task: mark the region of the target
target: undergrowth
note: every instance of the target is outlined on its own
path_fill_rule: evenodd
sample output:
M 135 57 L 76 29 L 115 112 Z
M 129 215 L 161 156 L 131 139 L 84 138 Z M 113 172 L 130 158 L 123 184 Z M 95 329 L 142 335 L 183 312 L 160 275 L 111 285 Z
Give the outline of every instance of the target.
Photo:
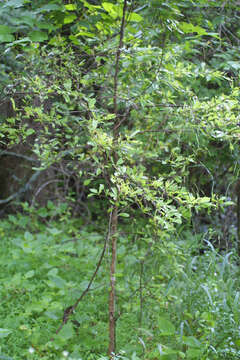
M 94 272 L 105 241 L 107 224 L 97 222 L 86 225 L 80 220 L 70 218 L 64 205 L 57 209 L 49 202 L 48 207 L 37 210 L 25 209 L 22 214 L 11 215 L 0 221 L 0 297 L 1 301 L 0 314 L 0 359 L 61 359 L 104 360 L 108 343 L 108 278 L 109 260 L 108 247 L 103 261 L 92 286 L 80 302 L 74 313 L 60 331 L 56 334 L 63 321 L 67 308 L 76 302 L 87 287 Z M 239 306 L 239 270 L 234 251 L 221 254 L 209 244 L 202 255 L 199 251 L 199 243 L 205 235 L 194 235 L 189 232 L 166 241 L 152 240 L 151 246 L 135 240 L 130 228 L 121 223 L 117 285 L 118 314 L 117 325 L 117 346 L 120 352 L 116 355 L 116 359 L 144 359 L 148 360 L 163 359 L 240 359 Z

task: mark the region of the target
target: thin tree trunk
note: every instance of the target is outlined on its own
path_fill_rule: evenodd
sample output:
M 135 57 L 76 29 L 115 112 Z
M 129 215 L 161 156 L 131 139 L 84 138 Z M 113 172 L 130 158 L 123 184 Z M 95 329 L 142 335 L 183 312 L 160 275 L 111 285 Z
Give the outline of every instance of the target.
M 140 262 L 140 270 L 139 285 L 140 301 L 140 311 L 139 322 L 139 326 L 142 327 L 142 322 L 143 306 L 143 278 L 144 262 L 142 259 Z
M 109 306 L 109 349 L 108 353 L 112 359 L 112 354 L 115 353 L 116 341 L 116 330 L 115 307 L 115 282 L 116 280 L 115 275 L 116 271 L 117 249 L 117 236 L 118 214 L 118 208 L 114 207 L 112 214 L 111 232 L 111 236 L 112 258 L 110 270 L 110 283 Z
M 240 256 L 240 181 L 239 179 L 236 186 L 237 202 L 237 233 L 237 239 L 238 243 L 237 244 L 237 248 L 238 256 Z
M 111 250 L 112 256 L 110 270 L 110 283 L 109 306 L 109 345 L 108 354 L 112 360 L 116 351 L 116 318 L 115 314 L 116 292 L 116 278 L 115 278 L 117 258 L 117 248 L 118 214 L 118 199 L 116 199 L 112 212 L 111 225 Z M 115 119 L 114 123 L 113 132 L 114 144 L 117 145 L 119 137 L 119 128 L 121 123 L 121 119 L 119 119 L 118 108 L 118 80 L 120 60 L 121 52 L 123 45 L 124 32 L 126 12 L 127 8 L 127 0 L 124 0 L 123 9 L 123 13 L 121 23 L 119 45 L 116 54 L 115 68 L 114 81 L 114 87 L 113 98 Z M 116 151 L 113 152 L 113 158 L 116 166 L 118 159 L 118 155 Z

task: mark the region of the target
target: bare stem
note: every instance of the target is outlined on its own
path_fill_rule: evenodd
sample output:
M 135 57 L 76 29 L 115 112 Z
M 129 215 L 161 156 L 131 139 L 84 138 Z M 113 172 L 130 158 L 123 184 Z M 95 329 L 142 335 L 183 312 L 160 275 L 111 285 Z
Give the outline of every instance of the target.
M 118 208 L 114 207 L 112 214 L 111 231 L 111 248 L 112 256 L 110 270 L 110 283 L 109 306 L 109 348 L 108 352 L 111 359 L 115 352 L 116 344 L 116 328 L 115 307 L 115 299 L 116 295 L 114 294 L 116 293 L 115 284 L 116 280 L 115 275 L 116 271 L 117 249 L 117 236 L 118 214 Z
M 112 215 L 111 228 L 111 254 L 112 256 L 110 270 L 110 283 L 109 306 L 109 347 L 108 352 L 110 359 L 114 359 L 114 354 L 116 351 L 116 318 L 115 314 L 116 292 L 116 277 L 115 279 L 117 256 L 117 248 L 118 214 L 118 200 L 117 198 L 113 207 Z M 119 135 L 119 125 L 118 102 L 118 81 L 120 66 L 120 59 L 123 46 L 124 31 L 125 25 L 126 14 L 127 6 L 127 0 L 124 0 L 123 9 L 123 13 L 121 23 L 120 32 L 120 36 L 118 48 L 116 54 L 115 68 L 114 81 L 114 89 L 113 98 L 115 119 L 113 131 L 114 143 L 117 146 Z M 113 151 L 113 155 L 115 166 L 118 160 L 118 155 L 116 150 Z

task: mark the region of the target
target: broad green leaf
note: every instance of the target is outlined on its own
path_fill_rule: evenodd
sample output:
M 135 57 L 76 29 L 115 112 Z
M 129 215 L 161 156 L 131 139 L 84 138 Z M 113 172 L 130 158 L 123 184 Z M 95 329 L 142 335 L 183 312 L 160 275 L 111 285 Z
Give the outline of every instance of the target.
M 84 186 L 90 185 L 89 184 L 91 183 L 91 179 L 88 179 L 84 180 L 84 184 L 83 182 Z
M 47 4 L 43 6 L 36 10 L 36 12 L 46 12 L 60 10 L 62 9 L 62 6 L 55 4 Z
M 58 317 L 55 312 L 51 311 L 46 311 L 44 314 L 44 315 L 53 320 L 58 320 L 59 319 L 59 315 Z
M 66 281 L 60 277 L 56 276 L 49 276 L 50 284 L 49 282 L 47 283 L 51 286 L 49 287 L 55 287 L 61 289 L 63 289 L 66 285 Z
M 187 351 L 187 358 L 190 359 L 195 359 L 195 358 L 199 359 L 199 358 L 202 354 L 202 350 L 194 348 L 189 348 Z
M 15 37 L 13 35 L 9 34 L 0 34 L 0 43 L 9 42 L 11 42 L 15 40 Z
M 48 36 L 46 32 L 38 31 L 33 31 L 29 33 L 29 38 L 34 42 L 42 42 L 47 40 L 48 38 Z
M 50 276 L 56 276 L 58 273 L 58 269 L 56 268 L 52 268 L 48 273 L 47 275 Z
M 53 24 L 45 22 L 35 22 L 37 21 L 34 22 L 38 28 L 42 30 L 46 30 L 50 33 L 56 29 L 56 28 Z
M 24 5 L 25 2 L 26 4 L 26 1 L 24 0 L 9 0 L 11 1 L 6 1 L 6 4 L 2 7 L 11 7 L 18 8 Z
M 62 339 L 67 340 L 68 340 L 74 336 L 74 331 L 73 326 L 71 322 L 69 322 L 65 325 L 64 325 L 62 329 L 59 333 L 59 335 Z
M 102 5 L 105 11 L 106 10 L 109 14 L 109 15 L 115 19 L 118 17 L 118 12 L 114 9 L 117 7 L 113 4 L 108 2 L 103 2 Z
M 27 272 L 24 276 L 26 279 L 31 278 L 35 275 L 35 271 L 33 270 L 31 270 Z
M 27 230 L 24 234 L 24 238 L 25 240 L 30 242 L 31 241 L 33 240 L 33 235 L 28 231 Z
M 33 303 L 29 305 L 28 310 L 35 312 L 42 312 L 45 308 L 45 304 L 43 302 L 39 301 L 37 301 L 33 302 Z
M 10 34 L 14 32 L 15 30 L 14 28 L 4 25 L 0 25 L 0 33 L 1 35 L 6 34 Z
M 64 24 L 69 24 L 73 22 L 74 22 L 74 20 L 78 17 L 74 14 L 70 14 L 72 15 L 69 15 L 65 17 L 64 18 Z
M 175 328 L 173 324 L 167 319 L 163 317 L 160 317 L 159 319 L 158 326 L 161 333 L 161 335 L 168 335 L 166 336 L 174 335 L 175 333 Z
M 25 133 L 26 136 L 29 136 L 35 133 L 35 130 L 31 128 L 30 128 L 26 130 Z
M 92 188 L 89 190 L 93 193 L 97 194 L 98 193 L 97 189 Z
M 8 329 L 6 329 L 0 328 L 0 338 L 4 338 L 8 336 L 8 335 L 12 333 L 12 331 Z
M 181 24 L 180 22 L 180 29 L 185 33 L 196 33 L 201 36 L 203 35 L 207 35 L 208 34 L 206 30 L 203 28 L 199 26 L 195 26 L 191 23 L 182 22 Z
M 201 343 L 194 337 L 192 336 L 188 336 L 190 337 L 183 336 L 183 338 L 182 342 L 190 347 L 196 348 L 200 348 L 201 347 Z
M 15 20 L 14 22 L 17 26 L 18 25 L 22 26 L 22 24 L 26 24 L 29 25 L 30 28 L 33 28 L 35 24 L 36 20 L 35 15 L 31 13 L 31 15 L 29 15 L 31 16 L 25 15 L 20 18 Z
M 65 8 L 69 11 L 73 11 L 77 9 L 77 8 L 76 4 L 69 4 L 65 5 Z
M 138 15 L 140 14 L 135 13 L 131 13 L 127 18 L 129 22 L 130 21 L 139 22 L 143 20 L 142 16 Z

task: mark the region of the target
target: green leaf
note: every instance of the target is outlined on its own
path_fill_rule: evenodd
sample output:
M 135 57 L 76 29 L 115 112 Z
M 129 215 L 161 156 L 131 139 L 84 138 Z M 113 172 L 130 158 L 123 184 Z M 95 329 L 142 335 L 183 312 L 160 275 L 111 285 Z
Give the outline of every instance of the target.
M 183 342 L 182 340 L 183 344 L 184 344 L 190 347 L 196 348 L 200 348 L 201 347 L 201 343 L 194 337 L 192 336 L 188 336 L 190 337 L 183 336 Z
M 15 38 L 12 34 L 15 30 L 11 27 L 4 25 L 0 25 L 0 41 L 1 43 L 8 42 L 12 42 L 16 39 Z
M 26 279 L 31 278 L 35 275 L 35 271 L 33 270 L 31 270 L 27 272 L 24 276 Z
M 159 329 L 161 333 L 161 335 L 165 335 L 167 336 L 174 335 L 175 333 L 175 328 L 173 324 L 167 319 L 163 317 L 160 317 L 159 320 Z
M 140 14 L 135 13 L 131 13 L 128 17 L 128 19 L 127 17 L 128 21 L 130 21 L 139 22 L 143 20 L 142 16 L 138 15 Z
M 74 336 L 74 332 L 73 325 L 69 322 L 65 325 L 64 325 L 62 329 L 59 333 L 59 335 L 62 339 L 67 340 L 68 340 Z
M 11 42 L 15 40 L 15 37 L 13 35 L 9 34 L 0 34 L 0 43 L 9 42 Z
M 195 26 L 191 23 L 182 22 L 181 24 L 180 22 L 180 29 L 185 33 L 196 33 L 201 36 L 203 35 L 207 35 L 208 34 L 206 30 L 203 28 L 199 26 Z
M 48 36 L 46 32 L 38 31 L 33 31 L 29 33 L 29 38 L 34 42 L 42 42 L 47 40 L 48 38 Z
M 125 218 L 129 217 L 129 214 L 127 213 L 120 213 L 119 216 L 123 217 L 127 217 Z
M 56 268 L 52 268 L 48 273 L 47 275 L 50 276 L 56 276 L 58 273 L 58 269 Z
M 65 8 L 70 11 L 73 11 L 77 9 L 77 8 L 76 4 L 69 4 L 65 5 Z
M 63 289 L 66 285 L 66 281 L 60 277 L 56 276 L 49 276 L 49 280 L 48 285 L 51 287 L 55 287 L 61 289 Z
M 4 25 L 0 25 L 0 32 L 1 36 L 3 34 L 10 34 L 14 32 L 15 30 L 14 28 Z
M 59 315 L 58 317 L 55 312 L 51 311 L 46 311 L 44 314 L 44 315 L 53 320 L 58 320 L 59 319 Z
M 84 186 L 88 186 L 91 182 L 91 179 L 88 179 L 84 180 L 84 184 L 83 182 Z
M 5 5 L 2 7 L 11 7 L 18 8 L 22 6 L 23 6 L 26 1 L 24 0 L 9 0 L 11 1 L 7 1 Z
M 28 231 L 27 230 L 24 234 L 24 238 L 25 240 L 30 242 L 31 241 L 33 240 L 33 235 Z
M 70 14 L 72 15 L 69 15 L 65 17 L 64 18 L 64 24 L 69 24 L 73 22 L 77 17 L 75 14 Z
M 12 333 L 12 331 L 8 329 L 6 329 L 0 328 L 0 338 L 4 338 L 8 336 L 8 335 Z
M 75 35 L 71 35 L 67 38 L 69 38 L 69 40 L 71 40 L 73 44 L 78 45 L 80 45 L 80 43 L 76 36 Z
M 72 80 L 70 79 L 66 79 L 65 84 L 64 82 L 64 86 L 67 91 L 71 91 L 72 85 Z
M 98 193 L 97 189 L 91 188 L 90 191 L 95 194 L 97 194 Z
M 62 6 L 55 4 L 48 4 L 43 6 L 37 10 L 36 9 L 36 13 L 46 12 L 53 11 L 61 10 L 62 8 Z
M 94 34 L 89 32 L 83 31 L 80 32 L 76 34 L 76 37 L 81 36 L 85 37 L 84 36 L 93 38 L 96 36 Z
M 102 4 L 102 8 L 103 7 L 105 11 L 107 11 L 112 18 L 116 19 L 118 16 L 118 12 L 114 9 L 116 9 L 116 6 L 114 4 L 107 2 L 103 2 Z
M 60 234 L 61 232 L 62 234 L 62 230 L 60 230 L 56 228 L 47 228 L 48 231 L 51 235 L 56 236 Z
M 100 194 L 104 189 L 104 184 L 100 184 L 99 187 L 98 193 Z
M 198 349 L 190 348 L 187 351 L 187 358 L 190 359 L 198 358 L 199 360 L 199 358 L 202 354 L 202 350 Z
M 26 130 L 25 133 L 26 136 L 29 136 L 35 133 L 35 130 L 31 128 L 30 128 Z

